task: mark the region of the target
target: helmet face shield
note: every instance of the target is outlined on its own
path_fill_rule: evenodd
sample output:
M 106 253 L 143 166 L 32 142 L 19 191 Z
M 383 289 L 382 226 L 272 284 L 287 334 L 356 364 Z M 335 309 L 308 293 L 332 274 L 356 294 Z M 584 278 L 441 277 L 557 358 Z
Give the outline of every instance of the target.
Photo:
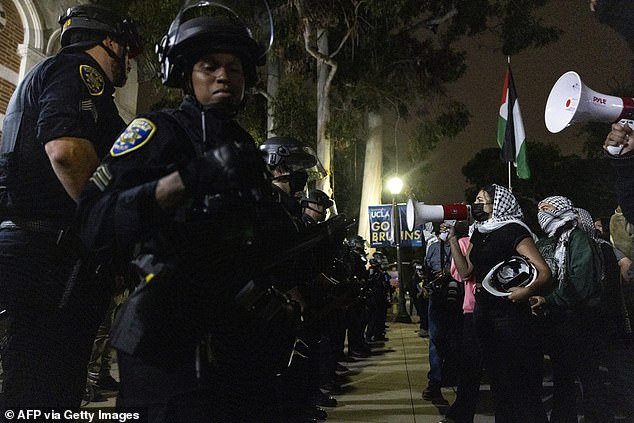
M 482 283 L 484 288 L 493 295 L 498 296 L 508 296 L 511 292 L 508 290 L 513 287 L 526 287 L 531 285 L 537 278 L 538 272 L 534 265 L 524 257 L 518 256 L 513 256 L 508 259 L 501 262 L 494 266 L 487 274 Z

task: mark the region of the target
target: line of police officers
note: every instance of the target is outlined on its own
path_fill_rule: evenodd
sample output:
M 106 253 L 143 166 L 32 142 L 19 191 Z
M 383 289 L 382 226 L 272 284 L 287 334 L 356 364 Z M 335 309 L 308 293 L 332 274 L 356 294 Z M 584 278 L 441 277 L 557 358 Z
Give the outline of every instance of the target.
M 142 114 L 125 127 L 112 100 L 113 88 L 124 84 L 132 51 L 140 44 L 133 22 L 94 5 L 72 7 L 61 19 L 63 50 L 30 72 L 14 93 L 5 118 L 0 167 L 0 300 L 10 312 L 9 342 L 2 356 L 5 377 L 3 410 L 30 408 L 79 409 L 93 337 L 106 309 L 115 276 L 134 270 L 139 283 L 121 311 L 110 338 L 118 353 L 121 384 L 116 406 L 121 410 L 141 410 L 151 422 L 310 421 L 327 417 L 315 404 L 336 405 L 336 400 L 318 389 L 332 379 L 343 347 L 346 328 L 345 309 L 359 297 L 358 284 L 350 284 L 352 264 L 341 248 L 349 221 L 341 215 L 322 223 L 332 202 L 324 192 L 312 191 L 299 203 L 298 198 L 308 180 L 307 169 L 316 165 L 316 156 L 293 137 L 273 137 L 258 148 L 250 135 L 234 120 L 244 102 L 244 91 L 256 83 L 256 67 L 265 64 L 265 51 L 231 8 L 204 14 L 209 2 L 195 2 L 182 8 L 157 48 L 162 84 L 182 89 L 184 96 L 180 107 Z

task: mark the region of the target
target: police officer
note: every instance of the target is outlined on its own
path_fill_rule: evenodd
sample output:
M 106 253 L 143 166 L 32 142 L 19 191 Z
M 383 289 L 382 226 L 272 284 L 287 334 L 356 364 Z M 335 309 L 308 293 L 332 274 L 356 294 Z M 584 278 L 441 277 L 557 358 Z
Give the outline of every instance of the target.
M 281 275 L 276 274 L 276 284 L 301 306 L 303 321 L 299 333 L 299 340 L 290 368 L 278 380 L 276 386 L 277 401 L 282 411 L 279 416 L 280 421 L 309 421 L 327 418 L 327 413 L 320 408 L 316 407 L 314 395 L 319 386 L 312 386 L 317 379 L 320 331 L 314 322 L 311 311 L 316 307 L 314 294 L 318 289 L 313 276 L 321 271 L 322 264 L 321 255 L 317 252 L 322 246 L 317 246 L 312 251 L 308 251 L 288 266 L 290 280 Z M 305 189 L 309 176 L 307 170 L 317 165 L 318 161 L 312 150 L 295 137 L 277 136 L 268 139 L 260 146 L 260 150 L 265 153 L 265 161 L 272 176 L 272 185 L 274 200 L 279 203 L 291 218 L 300 232 L 309 233 L 310 229 L 303 222 L 301 195 Z
M 353 281 L 358 293 L 357 300 L 349 306 L 346 312 L 347 324 L 348 348 L 348 355 L 353 358 L 365 358 L 369 357 L 371 351 L 370 347 L 364 338 L 364 334 L 367 323 L 367 311 L 365 301 L 363 294 L 367 289 L 367 282 L 369 274 L 367 267 L 368 262 L 365 246 L 366 240 L 358 234 L 348 239 L 349 250 L 346 258 L 350 276 Z
M 302 231 L 306 228 L 302 223 L 302 210 L 299 197 L 306 187 L 308 176 L 307 170 L 315 166 L 318 162 L 316 157 L 309 148 L 296 138 L 284 136 L 276 136 L 266 140 L 259 148 L 265 155 L 265 161 L 271 176 L 274 201 L 278 202 L 293 221 L 298 231 Z M 303 310 L 306 306 L 304 299 L 296 286 L 306 281 L 306 277 L 299 281 L 296 275 L 301 273 L 290 271 L 291 280 L 286 280 L 282 275 L 278 275 L 278 286 L 285 291 L 296 301 L 300 304 Z M 301 260 L 295 263 L 296 268 L 302 267 L 306 260 Z
M 317 165 L 318 161 L 315 154 L 299 140 L 292 137 L 280 136 L 267 139 L 259 148 L 267 155 L 265 159 L 273 176 L 272 180 L 277 198 L 292 215 L 300 217 L 302 213 L 297 196 L 301 194 L 305 188 L 309 177 L 307 170 Z
M 327 194 L 320 190 L 316 189 L 313 189 L 308 192 L 307 196 L 303 197 L 301 201 L 301 205 L 303 213 L 302 216 L 302 220 L 307 227 L 315 225 L 326 220 L 327 212 L 330 207 L 334 204 Z
M 61 27 L 61 50 L 32 69 L 18 86 L 10 101 L 4 122 L 0 166 L 3 177 L 0 211 L 0 299 L 11 315 L 8 344 L 3 353 L 5 404 L 6 408 L 79 407 L 86 379 L 86 366 L 95 332 L 107 305 L 109 293 L 100 291 L 102 283 L 90 288 L 95 273 L 78 258 L 76 248 L 66 229 L 75 226 L 76 201 L 102 156 L 125 125 L 118 113 L 113 98 L 114 88 L 125 85 L 131 55 L 140 45 L 135 26 L 130 20 L 98 6 L 80 5 L 69 9 L 59 20 Z
M 387 310 L 389 305 L 390 277 L 387 271 L 388 260 L 384 253 L 377 250 L 369 261 L 369 273 L 368 284 L 371 290 L 373 307 L 371 308 L 365 337 L 368 342 L 386 342 L 388 339 L 385 335 L 385 327 L 387 316 Z
M 265 421 L 270 404 L 260 399 L 274 375 L 288 362 L 296 334 L 292 333 L 294 310 L 287 298 L 271 289 L 257 289 L 267 283 L 262 257 L 290 241 L 279 235 L 294 232 L 293 224 L 280 209 L 275 208 L 264 162 L 250 135 L 234 120 L 244 100 L 245 89 L 256 83 L 256 67 L 265 64 L 265 52 L 233 10 L 202 1 L 182 8 L 157 48 L 163 85 L 182 88 L 186 95 L 178 109 L 153 112 L 135 118 L 110 148 L 110 152 L 93 175 L 80 201 L 79 214 L 86 225 L 81 235 L 94 250 L 111 255 L 136 249 L 134 264 L 143 280 L 124 306 L 110 339 L 118 353 L 120 373 L 119 407 L 138 407 L 148 411 L 150 422 L 194 422 Z

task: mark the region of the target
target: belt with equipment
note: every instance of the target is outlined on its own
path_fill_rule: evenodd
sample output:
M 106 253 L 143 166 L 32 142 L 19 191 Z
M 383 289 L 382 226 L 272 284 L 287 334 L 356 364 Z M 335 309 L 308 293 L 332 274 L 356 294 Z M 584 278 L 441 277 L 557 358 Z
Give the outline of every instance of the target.
M 21 229 L 29 231 L 38 233 L 55 234 L 59 234 L 62 230 L 59 224 L 54 223 L 50 221 L 38 220 L 33 220 L 14 219 L 0 222 L 0 229 Z

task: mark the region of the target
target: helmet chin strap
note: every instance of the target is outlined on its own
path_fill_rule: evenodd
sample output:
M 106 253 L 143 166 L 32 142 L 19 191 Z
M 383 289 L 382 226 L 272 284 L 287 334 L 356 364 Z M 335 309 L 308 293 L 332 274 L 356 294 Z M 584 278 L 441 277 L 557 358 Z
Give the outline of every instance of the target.
M 112 49 L 105 45 L 103 41 L 102 42 L 98 44 L 98 45 L 102 47 L 111 58 L 116 61 L 119 66 L 125 71 L 126 64 L 125 61 L 126 50 L 124 49 L 123 48 L 123 53 L 121 55 L 117 55 Z

